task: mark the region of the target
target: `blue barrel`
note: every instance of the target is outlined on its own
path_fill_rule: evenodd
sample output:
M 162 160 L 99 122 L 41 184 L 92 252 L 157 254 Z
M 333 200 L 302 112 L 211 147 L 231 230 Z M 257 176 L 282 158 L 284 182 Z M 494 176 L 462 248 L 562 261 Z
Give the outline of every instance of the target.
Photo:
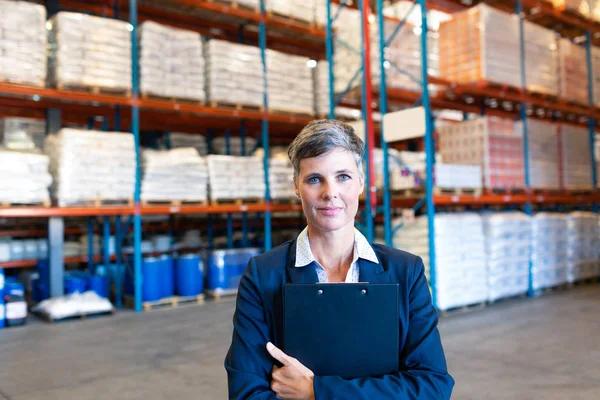
M 260 254 L 260 250 L 256 248 L 246 248 L 242 249 L 216 250 L 212 252 L 209 258 L 207 270 L 207 288 L 211 290 L 228 290 L 237 289 L 242 275 L 250 259 L 254 256 Z
M 161 298 L 166 298 L 174 296 L 174 261 L 172 256 L 166 255 L 160 255 L 159 259 L 161 263 L 161 277 L 162 275 L 160 290 L 161 294 Z
M 5 310 L 4 297 L 3 292 L 4 294 L 5 280 L 4 272 L 3 268 L 0 268 L 0 329 L 5 327 Z
M 87 286 L 87 280 L 80 276 L 71 274 L 64 277 L 64 291 L 65 295 L 73 294 L 77 292 L 80 293 L 85 293 Z
M 161 299 L 161 279 L 163 278 L 160 258 L 150 257 L 142 259 L 142 301 L 155 301 Z M 126 269 L 125 276 L 125 293 L 129 295 L 134 295 L 133 258 L 132 256 L 129 265 Z
M 88 289 L 95 292 L 99 296 L 105 298 L 109 298 L 109 281 L 108 277 L 104 276 L 96 275 L 91 275 L 88 279 Z
M 39 273 L 40 281 L 47 286 L 49 283 L 49 262 L 46 258 L 42 260 L 38 260 L 37 263 L 37 268 Z
M 33 279 L 31 282 L 32 291 L 31 293 L 33 302 L 40 302 L 45 300 L 50 297 L 49 292 L 49 285 L 41 281 L 41 279 Z
M 176 260 L 175 271 L 175 275 L 176 291 L 179 296 L 197 296 L 202 292 L 203 286 L 203 266 L 201 258 L 197 255 L 190 254 L 181 256 Z
M 26 324 L 27 314 L 27 305 L 25 299 L 25 289 L 24 285 L 13 278 L 6 278 L 5 285 L 3 292 L 5 307 L 5 326 L 18 326 Z

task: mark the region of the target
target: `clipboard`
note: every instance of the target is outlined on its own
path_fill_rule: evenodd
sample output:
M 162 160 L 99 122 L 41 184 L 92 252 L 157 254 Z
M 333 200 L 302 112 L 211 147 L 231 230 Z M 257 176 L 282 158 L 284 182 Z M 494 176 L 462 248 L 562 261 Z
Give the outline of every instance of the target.
M 339 283 L 317 283 L 315 284 L 285 284 L 284 289 L 284 306 L 283 349 L 286 354 L 296 358 L 304 365 L 313 371 L 316 376 L 339 376 L 345 379 L 361 377 L 375 377 L 397 372 L 399 367 L 399 284 Z

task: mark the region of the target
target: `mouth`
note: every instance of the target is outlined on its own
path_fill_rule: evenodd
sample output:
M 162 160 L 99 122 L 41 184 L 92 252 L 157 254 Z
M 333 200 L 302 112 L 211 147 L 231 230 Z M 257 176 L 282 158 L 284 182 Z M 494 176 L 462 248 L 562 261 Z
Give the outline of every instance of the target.
M 338 213 L 341 209 L 340 207 L 320 207 L 316 209 L 322 214 L 328 216 L 332 216 Z

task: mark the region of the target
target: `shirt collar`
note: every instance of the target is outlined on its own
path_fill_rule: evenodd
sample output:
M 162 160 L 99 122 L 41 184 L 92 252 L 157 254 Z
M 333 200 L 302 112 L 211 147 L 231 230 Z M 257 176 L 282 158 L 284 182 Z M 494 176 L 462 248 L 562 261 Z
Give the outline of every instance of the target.
M 295 267 L 303 267 L 311 263 L 316 260 L 311 250 L 308 235 L 308 227 L 306 227 L 298 236 L 296 243 L 296 256 Z M 373 249 L 364 236 L 355 227 L 354 232 L 354 248 L 353 263 L 357 261 L 360 258 L 379 264 L 379 262 Z

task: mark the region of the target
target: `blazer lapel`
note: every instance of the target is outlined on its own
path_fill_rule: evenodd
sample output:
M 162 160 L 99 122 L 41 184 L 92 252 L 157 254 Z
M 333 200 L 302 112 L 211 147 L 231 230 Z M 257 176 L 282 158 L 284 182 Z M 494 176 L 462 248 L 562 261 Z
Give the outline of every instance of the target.
M 313 263 L 307 265 L 302 267 L 295 267 L 296 241 L 294 241 L 289 250 L 287 262 L 286 267 L 288 278 L 288 282 L 296 284 L 301 283 L 318 283 L 318 277 L 315 269 Z
M 363 259 L 359 258 L 358 262 L 359 266 L 359 282 L 378 283 L 386 283 L 390 282 L 390 276 L 389 269 L 385 269 L 381 263 L 381 261 L 378 263 L 374 263 L 368 260 Z

